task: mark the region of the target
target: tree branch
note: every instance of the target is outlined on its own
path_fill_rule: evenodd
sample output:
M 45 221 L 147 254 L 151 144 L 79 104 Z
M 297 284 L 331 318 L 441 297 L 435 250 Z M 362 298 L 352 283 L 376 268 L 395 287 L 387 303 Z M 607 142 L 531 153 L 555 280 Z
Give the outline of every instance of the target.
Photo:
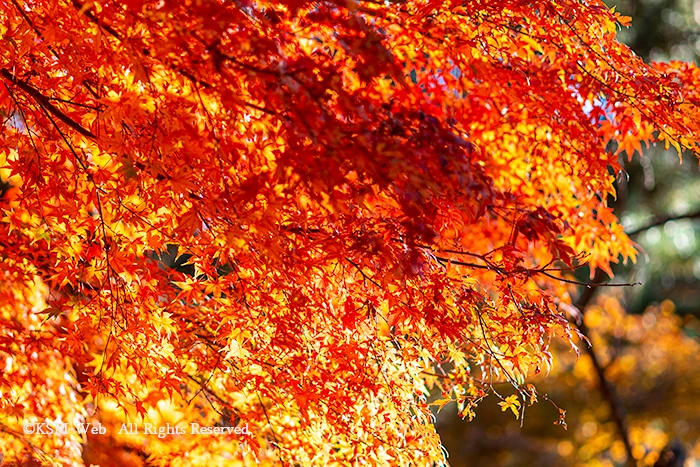
M 629 438 L 626 417 L 626 411 L 613 385 L 605 375 L 605 371 L 591 344 L 584 345 L 586 352 L 590 358 L 599 381 L 600 390 L 603 397 L 609 405 L 611 410 L 611 415 L 616 426 L 619 435 L 624 445 L 627 455 L 627 463 L 630 467 L 635 465 L 631 443 Z M 589 305 L 597 290 L 597 287 L 586 287 L 575 303 L 576 308 L 580 310 L 583 316 L 585 308 Z M 590 333 L 583 319 L 578 323 L 574 323 L 577 327 L 580 333 L 590 342 Z M 604 274 L 602 270 L 598 269 L 592 282 L 600 284 L 604 279 Z
M 26 82 L 18 78 L 8 70 L 4 68 L 0 70 L 0 75 L 8 81 L 22 90 L 32 97 L 40 106 L 77 132 L 86 137 L 94 140 L 98 138 L 91 132 L 65 114 L 51 103 L 49 99 L 38 90 Z
M 72 3 L 75 8 L 85 16 L 92 22 L 112 36 L 122 42 L 122 39 L 118 32 L 108 24 L 105 24 L 98 19 L 90 10 L 91 7 L 86 8 L 83 4 L 76 0 L 72 0 Z
M 671 221 L 686 219 L 700 219 L 700 210 L 688 213 L 680 215 L 672 216 L 674 215 L 668 215 L 656 218 L 646 225 L 632 230 L 626 233 L 630 237 L 636 236 L 654 227 L 657 227 L 665 224 Z

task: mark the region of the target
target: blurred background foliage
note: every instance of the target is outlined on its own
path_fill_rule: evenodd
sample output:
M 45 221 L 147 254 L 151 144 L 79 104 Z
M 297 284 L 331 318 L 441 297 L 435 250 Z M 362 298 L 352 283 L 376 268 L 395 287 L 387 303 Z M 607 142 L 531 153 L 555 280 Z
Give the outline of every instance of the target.
M 542 399 L 526 409 L 522 426 L 510 411 L 502 411 L 493 396 L 482 402 L 473 421 L 460 420 L 453 403 L 437 415 L 437 428 L 449 453 L 451 466 L 617 466 L 700 467 L 700 263 L 700 172 L 697 158 L 686 153 L 680 166 L 677 153 L 658 145 L 622 162 L 626 172 L 618 176 L 618 199 L 611 204 L 642 253 L 637 263 L 615 267 L 616 282 L 642 282 L 641 287 L 595 289 L 584 309 L 584 328 L 592 343 L 597 363 L 584 350 L 587 344 L 580 342 L 581 357 L 563 345 L 555 346 L 553 371 L 549 376 L 530 381 L 561 408 L 566 410 L 567 430 L 554 423 L 560 418 L 556 408 Z M 619 38 L 647 61 L 685 60 L 698 62 L 700 55 L 700 0 L 611 0 L 606 3 L 633 19 L 631 28 L 620 31 Z M 630 446 L 627 450 L 615 419 L 623 423 Z M 612 396 L 602 390 L 596 363 L 603 375 Z M 495 387 L 504 397 L 512 393 L 506 384 Z M 588 271 L 580 271 L 580 280 L 588 280 Z

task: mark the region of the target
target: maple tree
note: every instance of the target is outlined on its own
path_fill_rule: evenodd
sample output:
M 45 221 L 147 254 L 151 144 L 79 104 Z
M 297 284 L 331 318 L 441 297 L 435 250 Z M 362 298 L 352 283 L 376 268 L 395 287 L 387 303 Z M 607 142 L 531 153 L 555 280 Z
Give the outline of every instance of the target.
M 5 124 L 0 139 L 2 300 L 0 433 L 6 461 L 69 465 L 241 465 L 254 459 L 264 464 L 313 465 L 355 464 L 432 465 L 445 462 L 426 397 L 435 389 L 443 395 L 433 406 L 457 401 L 462 417 L 471 418 L 475 404 L 491 393 L 517 418 L 539 395 L 524 377 L 550 370 L 552 337 L 574 342 L 565 313 L 571 310 L 571 271 L 584 264 L 612 275 L 610 263 L 635 257 L 635 248 L 608 206 L 622 151 L 629 156 L 655 141 L 696 152 L 700 141 L 696 66 L 684 62 L 645 64 L 614 36 L 629 21 L 597 1 L 343 2 L 157 2 L 3 1 L 0 5 L 0 111 Z M 99 424 L 105 433 L 26 433 L 23 425 L 50 421 Z M 122 423 L 187 426 L 187 433 L 124 433 Z M 247 428 L 242 432 L 190 433 L 192 422 L 204 427 Z M 493 381 L 511 382 L 513 394 L 495 392 Z

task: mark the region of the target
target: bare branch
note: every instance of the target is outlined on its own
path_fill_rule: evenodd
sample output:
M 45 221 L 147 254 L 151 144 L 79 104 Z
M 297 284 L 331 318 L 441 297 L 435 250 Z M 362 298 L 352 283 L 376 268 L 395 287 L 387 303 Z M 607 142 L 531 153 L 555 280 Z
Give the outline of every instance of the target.
M 686 219 L 694 220 L 695 219 L 700 219 L 700 210 L 688 213 L 680 215 L 668 215 L 654 218 L 651 222 L 641 227 L 636 228 L 626 232 L 629 237 L 633 237 L 638 235 L 654 227 L 657 227 L 666 224 L 667 222 Z
M 611 414 L 619 435 L 624 445 L 627 455 L 627 462 L 630 467 L 635 465 L 626 419 L 626 411 L 616 391 L 614 386 L 607 378 L 603 367 L 591 344 L 583 346 L 591 361 L 594 369 L 599 381 L 600 390 L 603 397 L 608 403 L 611 410 Z M 593 298 L 597 290 L 598 289 L 594 287 L 585 288 L 574 305 L 583 313 Z M 583 319 L 579 323 L 573 323 L 577 327 L 580 333 L 590 342 L 590 332 Z M 593 282 L 598 283 L 602 282 L 604 275 L 603 271 L 599 269 L 594 277 Z

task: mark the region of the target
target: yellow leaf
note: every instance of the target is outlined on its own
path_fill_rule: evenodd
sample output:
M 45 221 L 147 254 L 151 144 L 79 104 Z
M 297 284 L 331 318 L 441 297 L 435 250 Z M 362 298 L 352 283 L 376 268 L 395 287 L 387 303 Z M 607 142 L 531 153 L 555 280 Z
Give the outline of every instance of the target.
M 521 404 L 516 395 L 512 395 L 507 397 L 504 401 L 498 403 L 504 412 L 509 409 L 514 413 L 516 420 L 519 416 L 519 412 L 518 410 Z
M 439 399 L 430 403 L 429 405 L 438 406 L 438 413 L 448 404 L 453 401 L 450 399 Z

